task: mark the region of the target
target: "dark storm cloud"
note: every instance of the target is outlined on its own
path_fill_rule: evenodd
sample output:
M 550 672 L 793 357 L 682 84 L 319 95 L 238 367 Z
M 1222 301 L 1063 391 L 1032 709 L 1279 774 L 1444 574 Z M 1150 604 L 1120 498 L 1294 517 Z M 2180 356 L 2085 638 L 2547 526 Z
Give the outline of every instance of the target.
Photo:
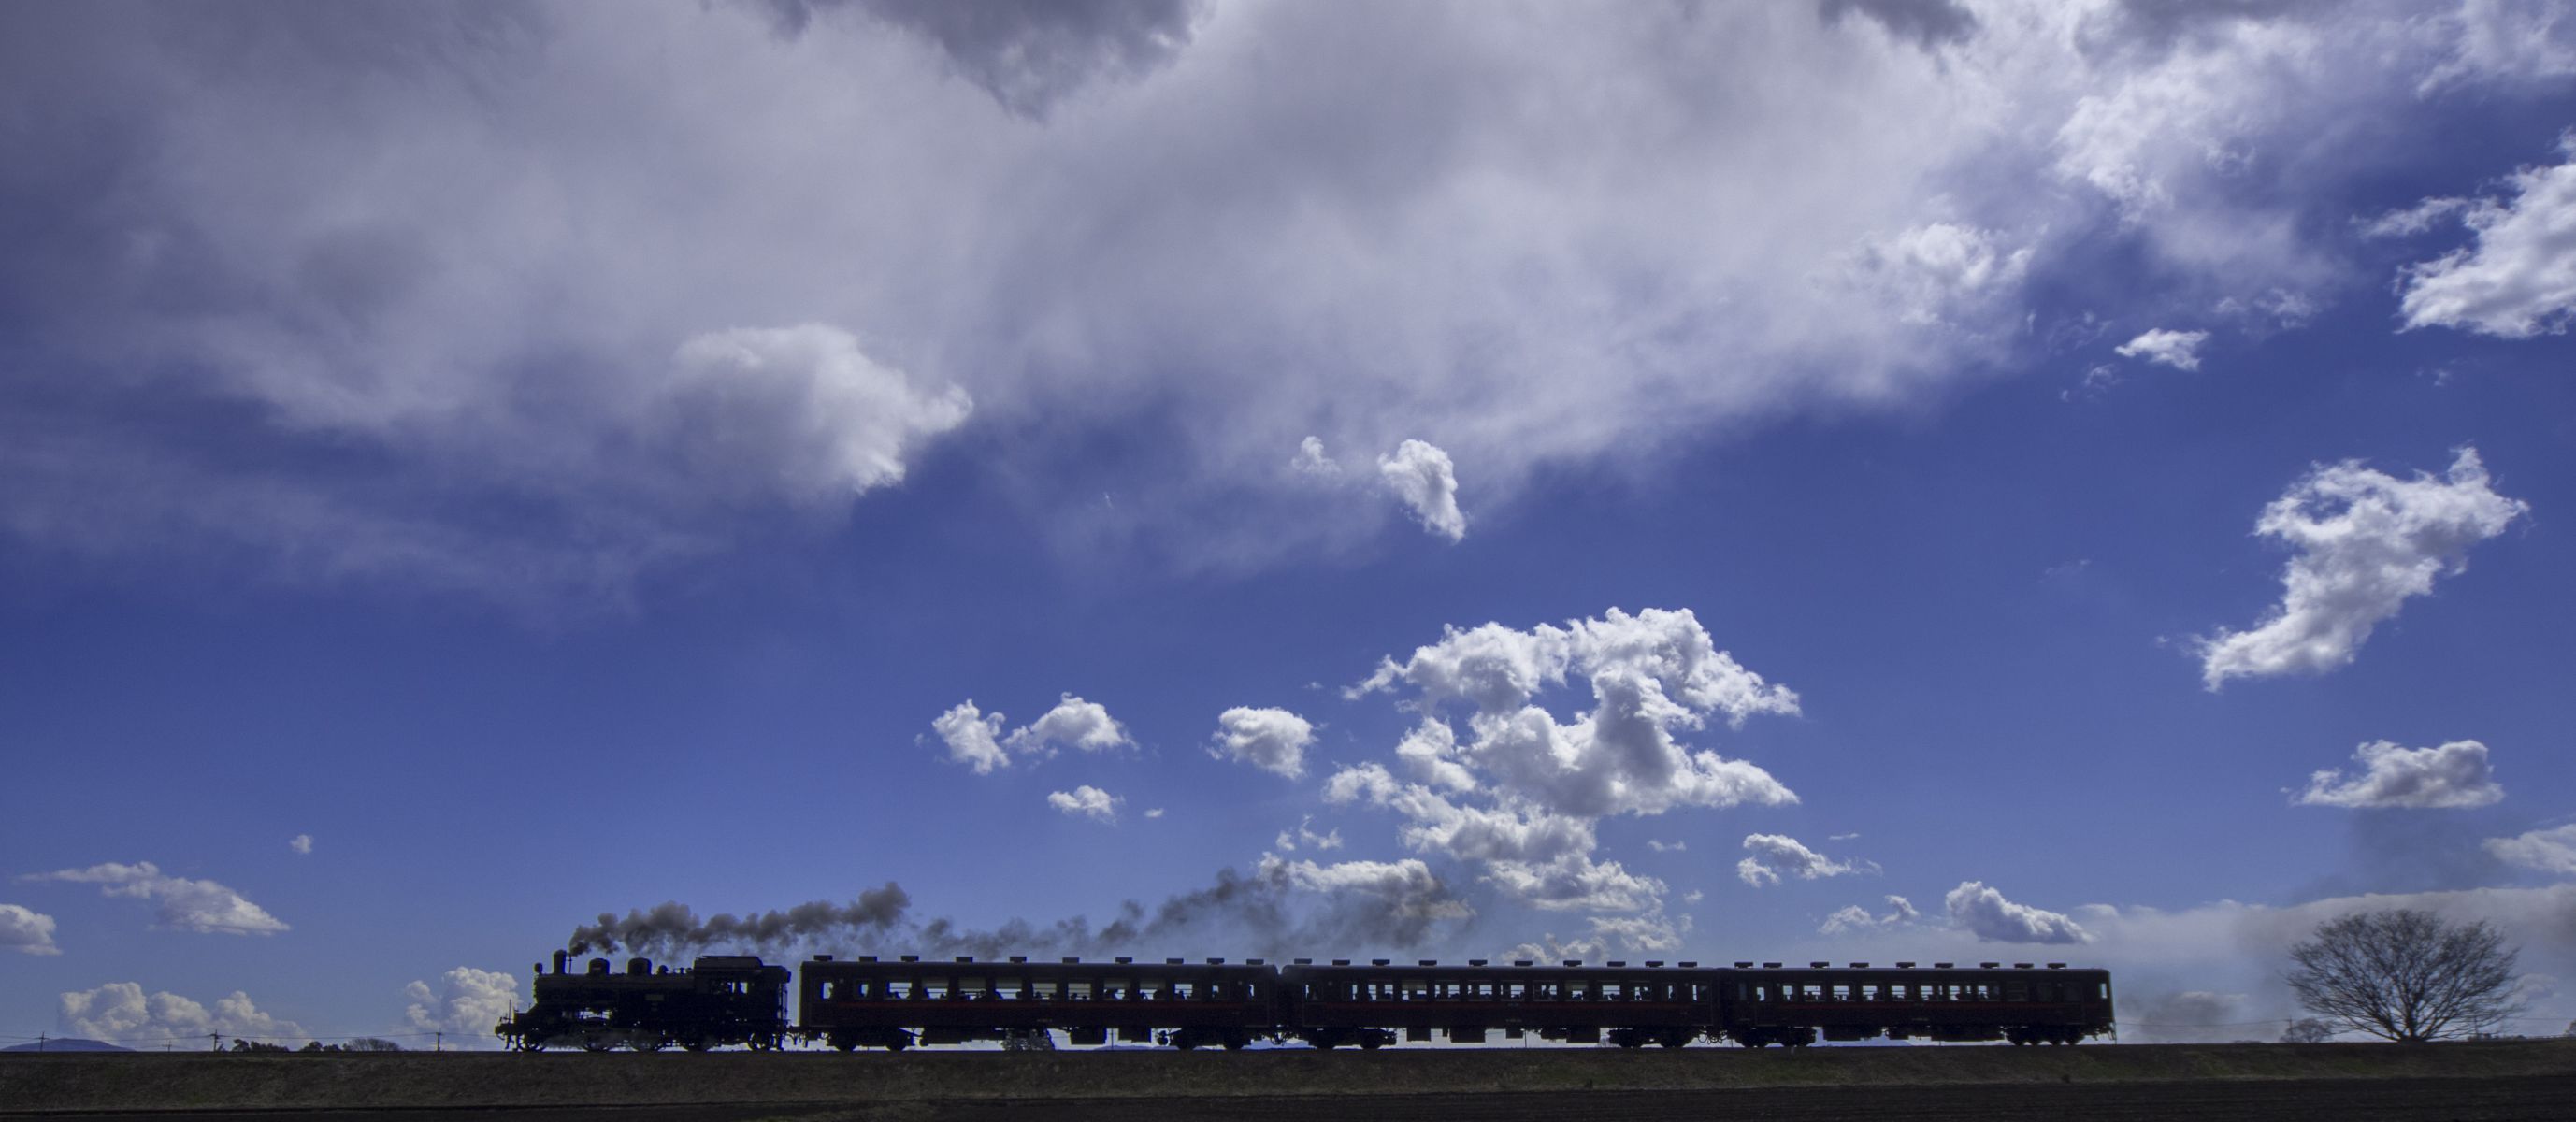
M 1974 14 L 1954 0 L 1820 0 L 1819 13 L 1830 24 L 1856 13 L 1879 23 L 1894 35 L 1928 48 L 1966 39 L 1976 31 L 1978 22 Z
M 1096 78 L 1143 74 L 1170 61 L 1193 37 L 1194 0 L 759 0 L 787 34 L 803 34 L 818 15 L 840 10 L 855 11 L 929 41 L 943 52 L 957 72 L 1016 114 L 1039 119 L 1059 99 Z

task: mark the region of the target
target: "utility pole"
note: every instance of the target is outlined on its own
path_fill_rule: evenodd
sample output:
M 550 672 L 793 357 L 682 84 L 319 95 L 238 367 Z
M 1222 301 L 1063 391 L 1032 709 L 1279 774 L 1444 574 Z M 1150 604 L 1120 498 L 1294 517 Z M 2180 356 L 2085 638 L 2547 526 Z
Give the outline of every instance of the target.
M 443 1052 L 443 1031 L 434 1032 L 434 1052 Z
M 39 1041 L 39 1053 L 44 1052 L 47 1048 L 47 1038 L 46 1034 L 40 1032 Z
M 220 1038 L 219 1034 L 214 1033 L 210 1033 L 210 1050 L 221 1052 Z

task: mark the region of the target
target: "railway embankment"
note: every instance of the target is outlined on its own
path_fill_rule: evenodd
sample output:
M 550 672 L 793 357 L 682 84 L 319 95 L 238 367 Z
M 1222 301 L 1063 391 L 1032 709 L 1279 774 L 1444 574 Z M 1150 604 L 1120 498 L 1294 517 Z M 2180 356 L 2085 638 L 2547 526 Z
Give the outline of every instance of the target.
M 2490 1079 L 2576 1076 L 2576 1039 L 2407 1045 L 2094 1045 L 2072 1048 L 1944 1047 L 1646 1050 L 1491 1047 L 1482 1050 L 1417 1048 L 1368 1053 L 1292 1049 L 1218 1053 L 1126 1052 L 837 1054 L 833 1053 L 385 1054 L 287 1055 L 103 1053 L 0 1056 L 0 1117 L 82 1113 L 375 1110 L 706 1105 L 838 1105 L 968 1101 L 1503 1094 L 1581 1091 L 1710 1091 L 1820 1087 L 1987 1086 L 2297 1080 Z

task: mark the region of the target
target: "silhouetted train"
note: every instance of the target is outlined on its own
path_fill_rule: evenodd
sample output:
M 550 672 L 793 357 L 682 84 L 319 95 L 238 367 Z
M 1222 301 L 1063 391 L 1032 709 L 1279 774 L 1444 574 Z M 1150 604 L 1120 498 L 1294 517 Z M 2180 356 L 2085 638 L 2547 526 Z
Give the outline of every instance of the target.
M 677 971 L 635 957 L 617 974 L 603 958 L 572 974 L 558 951 L 552 973 L 538 969 L 531 1005 L 495 1030 L 519 1050 L 746 1046 L 767 1051 L 794 1039 L 845 1050 L 990 1040 L 1029 1042 L 1060 1029 L 1075 1046 L 1127 1042 L 1238 1049 L 1258 1040 L 1375 1049 L 1398 1041 L 1484 1042 L 1495 1032 L 1569 1042 L 1678 1047 L 1703 1038 L 1756 1047 L 1879 1038 L 2067 1044 L 2114 1031 L 2108 971 L 2028 964 L 1930 965 L 1736 963 L 1727 969 L 1693 963 L 1463 963 L 1241 962 L 1045 962 L 814 957 L 797 975 L 799 1017 L 790 1023 L 783 1002 L 790 971 L 749 956 L 706 956 Z

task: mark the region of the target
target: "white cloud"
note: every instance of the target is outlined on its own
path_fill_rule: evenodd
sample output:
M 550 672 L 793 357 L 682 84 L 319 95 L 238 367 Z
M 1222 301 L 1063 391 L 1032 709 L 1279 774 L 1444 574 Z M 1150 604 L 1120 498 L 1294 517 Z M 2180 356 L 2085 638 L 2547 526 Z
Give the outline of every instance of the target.
M 1148 819 L 1157 819 L 1162 818 L 1165 814 L 1165 809 L 1158 807 L 1146 810 L 1142 815 Z
M 2009 901 L 1997 890 L 1976 881 L 1966 881 L 1953 890 L 1944 898 L 1951 924 L 1975 935 L 1981 941 L 2017 943 L 2071 944 L 2089 942 L 2093 936 L 2065 914 L 2048 911 Z
M 1483 867 L 1484 878 L 1526 904 L 1550 910 L 1642 911 L 1655 907 L 1666 887 L 1661 880 L 1629 873 L 1616 862 L 1596 862 L 1597 839 L 1591 818 L 1556 814 L 1513 798 L 1491 807 L 1461 806 L 1426 785 L 1399 783 L 1381 764 L 1366 763 L 1338 771 L 1325 785 L 1325 799 L 1338 804 L 1361 800 L 1395 810 L 1407 820 L 1399 836 L 1410 849 L 1440 853 Z
M 2156 329 L 2145 332 L 2116 348 L 2114 353 L 2188 371 L 2197 370 L 2200 364 L 2198 350 L 2209 338 L 2209 332 Z
M 1378 458 L 1378 466 L 1382 481 L 1407 507 L 1426 530 L 1455 542 L 1463 539 L 1467 521 L 1456 500 L 1457 483 L 1451 458 L 1443 449 L 1419 440 L 1405 439 L 1392 454 Z
M 1455 732 L 1445 721 L 1425 720 L 1399 742 L 1396 749 L 1397 757 L 1416 778 L 1434 787 L 1462 793 L 1475 791 L 1478 784 L 1473 772 L 1459 760 Z
M 1830 936 L 1849 933 L 1911 926 L 1919 921 L 1920 913 L 1905 896 L 1889 894 L 1883 898 L 1891 910 L 1884 915 L 1874 916 L 1865 908 L 1859 905 L 1846 906 L 1830 915 L 1819 928 L 1819 933 Z
M 1057 705 L 1035 722 L 1011 733 L 1005 743 L 1011 750 L 1025 756 L 1051 754 L 1058 746 L 1071 746 L 1087 752 L 1103 752 L 1134 743 L 1123 726 L 1112 718 L 1104 706 L 1067 693 L 1063 695 Z
M 52 917 L 15 904 L 0 904 L 0 948 L 33 955 L 55 955 L 61 953 L 52 939 L 57 923 Z
M 1298 454 L 1290 462 L 1291 469 L 1298 475 L 1326 479 L 1339 477 L 1341 470 L 1340 465 L 1325 453 L 1324 446 L 1319 437 L 1308 435 L 1301 440 Z
M 2198 644 L 2206 685 L 2214 690 L 2229 678 L 2324 672 L 2351 662 L 2376 625 L 2396 614 L 2407 599 L 2429 593 L 2437 576 L 2463 572 L 2468 548 L 2497 535 L 2529 509 L 2528 504 L 2496 494 L 2476 450 L 2463 447 L 2443 479 L 2422 473 L 2404 481 L 2349 461 L 2317 468 L 2266 507 L 2256 525 L 2258 534 L 2279 539 L 2299 551 L 2283 570 L 2284 598 L 2262 623 L 2243 633 L 2223 630 Z
M 1066 746 L 1089 752 L 1103 752 L 1134 743 L 1123 726 L 1101 705 L 1068 693 L 1037 721 L 1004 734 L 1005 713 L 983 714 L 971 698 L 933 720 L 933 730 L 947 748 L 949 760 L 969 766 L 979 776 L 1010 765 L 1012 755 L 1043 758 Z
M 2522 169 L 2509 178 L 2515 196 L 2508 201 L 2478 200 L 2463 211 L 2463 220 L 2476 236 L 2472 245 L 2404 270 L 2400 312 L 2406 329 L 2442 326 L 2505 338 L 2564 333 L 2576 308 L 2576 160 L 2554 166 Z M 2562 150 L 2576 156 L 2576 133 L 2561 141 Z
M 1291 779 L 1301 777 L 1304 770 L 1304 751 L 1314 740 L 1312 724 L 1286 709 L 1237 707 L 1222 712 L 1214 746 L 1208 750 L 1213 758 L 1238 760 Z
M 750 496 L 777 495 L 800 501 L 829 500 L 893 484 L 904 478 L 908 448 L 962 423 L 972 407 L 964 390 L 919 393 L 904 375 L 869 358 L 851 333 L 817 323 L 777 329 L 737 329 L 702 334 L 680 344 L 665 382 L 651 393 L 641 424 L 675 458 L 673 464 L 695 483 L 728 482 Z
M 1300 848 L 1321 851 L 1339 849 L 1344 844 L 1337 828 L 1319 835 L 1310 829 L 1311 816 L 1307 816 L 1292 830 L 1281 830 L 1274 840 L 1274 848 L 1292 852 Z
M 1454 898 L 1424 862 L 1412 858 L 1393 862 L 1353 861 L 1325 865 L 1305 860 L 1292 861 L 1265 854 L 1256 868 L 1265 879 L 1277 877 L 1299 890 L 1325 894 L 1353 894 L 1374 899 L 1391 914 L 1413 920 L 1465 919 L 1475 914 L 1466 904 Z
M 1468 630 L 1448 628 L 1441 642 L 1415 650 L 1402 664 L 1388 658 L 1354 694 L 1413 686 L 1427 711 L 1457 700 L 1471 704 L 1474 740 L 1457 748 L 1458 761 L 1502 793 L 1526 799 L 1553 812 L 1591 817 L 1622 813 L 1651 814 L 1677 807 L 1794 803 L 1795 795 L 1759 767 L 1684 747 L 1673 733 L 1705 727 L 1707 717 L 1721 713 L 1735 726 L 1756 713 L 1797 713 L 1796 693 L 1771 684 L 1718 649 L 1690 610 L 1648 609 L 1634 616 L 1613 608 L 1600 617 L 1517 632 L 1492 623 Z M 1571 676 L 1586 680 L 1596 707 L 1565 724 L 1532 703 L 1545 687 L 1566 683 Z
M 1279 464 L 1301 437 L 1367 450 L 1431 431 L 1495 503 L 1552 466 L 1654 458 L 1680 434 L 1851 404 L 1903 408 L 1994 369 L 2027 310 L 2020 279 L 2129 241 L 2156 274 L 2221 295 L 2304 289 L 2338 266 L 2300 199 L 2246 183 L 2348 184 L 2404 158 L 2370 146 L 2311 143 L 2341 121 L 2386 118 L 2417 132 L 2484 104 L 2420 89 L 2560 75 L 2566 32 L 2513 4 L 2478 1 L 2446 15 L 2403 0 L 2225 9 L 2028 0 L 1908 5 L 1837 0 L 1831 20 L 1802 5 L 1622 5 L 1606 12 L 1480 6 L 1026 5 L 973 17 L 916 5 L 688 4 L 454 11 L 401 4 L 222 21 L 196 7 L 49 6 L 10 28 L 48 50 L 0 77 L 0 103 L 29 106 L 9 202 L 60 219 L 0 265 L 28 358 L 0 420 L 0 532 L 68 551 L 170 556 L 173 537 L 273 552 L 290 579 L 373 577 L 491 594 L 513 579 L 614 598 L 645 572 L 725 550 L 770 506 L 822 509 L 901 477 L 968 411 L 1000 436 L 974 451 L 1058 548 L 1135 540 L 1184 565 L 1251 565 L 1366 539 L 1348 520 L 1281 518 L 1313 486 Z M 1156 410 L 1189 435 L 1126 478 L 1040 434 L 1107 432 Z M 180 435 L 98 422 L 166 400 L 229 403 Z M 487 526 L 496 497 L 539 508 L 520 529 Z M 306 470 L 312 447 L 362 452 Z
M 2388 741 L 2367 742 L 2357 747 L 2353 758 L 2362 765 L 2358 773 L 2348 777 L 2336 769 L 2315 771 L 2306 789 L 2295 798 L 2297 804 L 2357 808 L 2466 808 L 2490 805 L 2504 798 L 2504 791 L 2492 778 L 2485 744 L 2463 739 L 2428 748 L 2409 749 Z
M 139 983 L 115 981 L 87 991 L 65 992 L 60 995 L 58 1027 L 71 1036 L 138 1045 L 203 1043 L 211 1035 L 279 1042 L 311 1037 L 299 1024 L 260 1011 L 245 993 L 238 991 L 215 1002 L 212 1008 L 180 995 L 164 991 L 146 995 Z
M 2498 859 L 2508 863 L 2540 871 L 2565 875 L 2576 875 L 2576 824 L 2551 829 L 2530 831 L 2514 837 L 2492 839 L 2484 842 L 2484 849 Z
M 1754 854 L 1739 861 L 1737 868 L 1740 879 L 1754 887 L 1780 883 L 1783 874 L 1809 880 L 1853 873 L 1880 871 L 1875 863 L 1864 861 L 1834 861 L 1785 835 L 1753 834 L 1743 838 L 1743 847 Z
M 313 840 L 309 834 L 298 834 L 289 840 L 288 844 L 291 851 L 300 855 L 307 855 L 312 852 Z
M 1668 842 L 1656 839 L 1649 839 L 1646 844 L 1651 851 L 1660 853 L 1667 852 L 1682 852 L 1687 850 L 1686 841 L 1676 840 Z
M 213 881 L 166 876 L 151 861 L 131 864 L 112 863 L 26 876 L 24 880 L 99 884 L 106 896 L 145 899 L 158 903 L 158 919 L 163 926 L 203 933 L 246 934 L 273 934 L 290 928 L 231 888 Z
M 1010 761 L 999 738 L 1005 715 L 998 713 L 983 715 L 970 698 L 934 719 L 933 729 L 946 746 L 951 761 L 967 765 L 978 775 L 988 774 L 997 768 L 1007 767 Z
M 2391 211 L 2365 222 L 2357 222 L 2362 237 L 2374 239 L 2409 237 L 2426 232 L 2444 220 L 2470 206 L 2473 200 L 2457 197 L 2428 197 L 2409 207 Z
M 1048 804 L 1064 814 L 1084 816 L 1103 822 L 1115 822 L 1117 808 L 1124 800 L 1101 789 L 1088 785 L 1081 785 L 1071 792 L 1052 792 L 1047 797 Z
M 1736 725 L 1756 713 L 1796 713 L 1796 694 L 1745 669 L 1714 645 L 1691 612 L 1650 609 L 1633 616 L 1613 608 L 1601 617 L 1519 631 L 1490 623 L 1471 629 L 1447 628 L 1440 642 L 1417 649 L 1401 663 L 1390 657 L 1345 696 L 1412 691 L 1400 704 L 1424 715 L 1397 747 L 1397 759 L 1419 782 L 1406 783 L 1374 761 L 1344 768 L 1327 781 L 1324 797 L 1336 803 L 1364 800 L 1404 816 L 1401 838 L 1408 847 L 1479 864 L 1485 880 L 1537 908 L 1643 912 L 1659 906 L 1667 885 L 1597 858 L 1596 819 L 1613 814 L 1655 815 L 1679 807 L 1795 802 L 1795 795 L 1759 767 L 1681 744 L 1675 731 L 1700 729 L 1716 714 Z M 1548 692 L 1578 680 L 1588 685 L 1595 707 L 1566 723 L 1536 703 Z M 1441 710 L 1461 704 L 1473 737 L 1463 743 Z
M 512 974 L 460 966 L 444 973 L 435 987 L 419 979 L 408 983 L 404 992 L 409 1001 L 404 1013 L 405 1023 L 416 1033 L 445 1033 L 457 1038 L 450 1046 L 470 1047 L 473 1041 L 490 1035 L 497 1024 L 517 1010 L 519 979 Z

